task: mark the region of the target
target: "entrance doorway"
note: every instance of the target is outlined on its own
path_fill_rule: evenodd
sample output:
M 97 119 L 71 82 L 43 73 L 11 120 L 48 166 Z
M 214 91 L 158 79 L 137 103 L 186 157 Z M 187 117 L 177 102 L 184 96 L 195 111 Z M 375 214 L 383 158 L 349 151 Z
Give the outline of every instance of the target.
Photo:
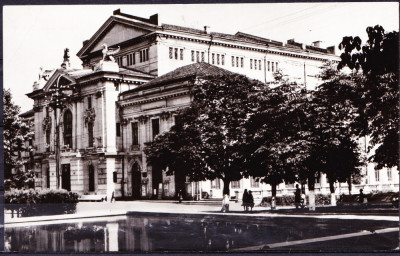
M 71 187 L 70 170 L 70 164 L 62 164 L 62 188 L 68 190 L 66 191 L 71 191 Z
M 89 192 L 91 192 L 95 191 L 95 176 L 94 167 L 93 165 L 89 165 Z
M 153 165 L 152 168 L 152 186 L 153 192 L 152 190 L 153 196 L 154 197 L 158 197 L 156 198 L 161 199 L 162 190 L 163 188 L 159 186 L 162 182 L 162 169 L 159 167 L 155 165 Z M 155 195 L 154 193 L 155 191 Z
M 131 170 L 132 176 L 132 195 L 133 199 L 140 199 L 141 193 L 140 195 L 141 183 L 141 174 L 139 166 L 140 165 L 136 162 L 135 162 L 132 167 L 132 172 Z

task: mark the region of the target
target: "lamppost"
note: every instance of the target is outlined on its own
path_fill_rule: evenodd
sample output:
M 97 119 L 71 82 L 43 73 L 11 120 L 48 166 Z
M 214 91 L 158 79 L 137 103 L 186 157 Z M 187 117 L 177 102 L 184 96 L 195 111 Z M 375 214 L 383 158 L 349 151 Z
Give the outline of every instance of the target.
M 70 85 L 60 85 L 60 79 L 65 75 L 60 74 L 52 88 L 50 88 L 48 92 L 50 95 L 50 101 L 49 105 L 54 111 L 54 116 L 56 124 L 55 137 L 55 147 L 56 169 L 56 183 L 57 189 L 60 189 L 60 134 L 60 130 L 61 116 L 62 110 L 66 107 L 65 103 L 69 100 L 72 93 L 72 89 Z

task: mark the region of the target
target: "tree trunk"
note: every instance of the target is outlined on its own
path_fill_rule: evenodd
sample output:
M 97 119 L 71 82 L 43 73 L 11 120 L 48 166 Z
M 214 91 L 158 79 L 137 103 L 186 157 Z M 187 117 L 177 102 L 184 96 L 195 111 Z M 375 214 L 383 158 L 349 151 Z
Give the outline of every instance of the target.
M 230 191 L 229 187 L 230 183 L 230 180 L 228 179 L 223 179 L 224 186 L 223 189 L 223 196 L 222 207 L 221 211 L 224 212 L 229 212 L 229 205 Z
M 336 206 L 336 200 L 335 189 L 334 182 L 330 181 L 333 179 L 329 179 L 329 183 L 331 195 L 331 206 Z
M 275 210 L 276 208 L 276 193 L 277 185 L 275 184 L 271 184 L 272 190 L 271 208 L 271 210 Z
M 309 198 L 309 211 L 315 211 L 315 190 L 314 192 L 315 179 L 314 175 L 308 179 Z
M 223 195 L 227 195 L 230 196 L 230 190 L 229 186 L 230 184 L 230 180 L 228 179 L 223 179 L 223 185 L 224 183 L 223 191 Z
M 352 187 L 352 181 L 351 174 L 350 174 L 347 181 L 348 185 L 349 195 L 351 195 Z

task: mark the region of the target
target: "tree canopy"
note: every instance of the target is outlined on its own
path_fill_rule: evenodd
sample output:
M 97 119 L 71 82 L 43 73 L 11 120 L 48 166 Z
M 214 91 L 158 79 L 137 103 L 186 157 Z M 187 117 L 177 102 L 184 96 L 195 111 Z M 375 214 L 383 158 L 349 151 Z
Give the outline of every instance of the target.
M 359 80 L 355 89 L 359 95 L 358 100 L 358 116 L 354 124 L 359 131 L 359 136 L 369 135 L 371 139 L 371 144 L 377 148 L 371 159 L 377 163 L 376 168 L 391 167 L 397 166 L 399 157 L 398 144 L 399 119 L 398 115 L 399 103 L 398 69 L 399 65 L 398 52 L 398 32 L 395 31 L 386 33 L 382 26 L 377 25 L 374 27 L 368 27 L 366 30 L 368 37 L 366 44 L 362 45 L 362 40 L 358 37 L 344 37 L 338 48 L 345 50 L 341 56 L 341 61 L 337 67 L 340 69 L 346 66 L 354 70 L 361 69 L 365 77 Z

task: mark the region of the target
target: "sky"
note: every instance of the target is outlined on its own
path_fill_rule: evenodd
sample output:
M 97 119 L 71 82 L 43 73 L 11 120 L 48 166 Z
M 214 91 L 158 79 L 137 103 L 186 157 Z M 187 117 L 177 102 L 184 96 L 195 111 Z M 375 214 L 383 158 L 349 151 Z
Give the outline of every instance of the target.
M 344 36 L 360 36 L 364 43 L 366 39 L 366 27 L 379 24 L 383 26 L 386 31 L 399 31 L 399 4 L 395 2 L 383 2 L 353 3 L 349 2 L 333 3 L 315 3 L 220 4 L 196 4 L 142 5 L 67 5 L 3 6 L 3 65 L 4 70 L 3 85 L 5 89 L 10 88 L 14 99 L 14 103 L 21 107 L 21 113 L 32 109 L 33 102 L 25 94 L 31 92 L 33 83 L 37 80 L 40 68 L 51 69 L 60 67 L 63 60 L 64 48 L 70 48 L 71 67 L 81 68 L 81 62 L 75 54 L 81 49 L 83 41 L 89 39 L 112 14 L 113 10 L 120 9 L 124 13 L 146 18 L 158 13 L 162 23 L 184 26 L 201 29 L 206 25 L 210 27 L 210 31 L 234 34 L 239 31 L 279 41 L 285 42 L 289 39 L 294 39 L 298 42 L 310 44 L 315 41 L 322 41 L 325 47 L 339 44 Z

